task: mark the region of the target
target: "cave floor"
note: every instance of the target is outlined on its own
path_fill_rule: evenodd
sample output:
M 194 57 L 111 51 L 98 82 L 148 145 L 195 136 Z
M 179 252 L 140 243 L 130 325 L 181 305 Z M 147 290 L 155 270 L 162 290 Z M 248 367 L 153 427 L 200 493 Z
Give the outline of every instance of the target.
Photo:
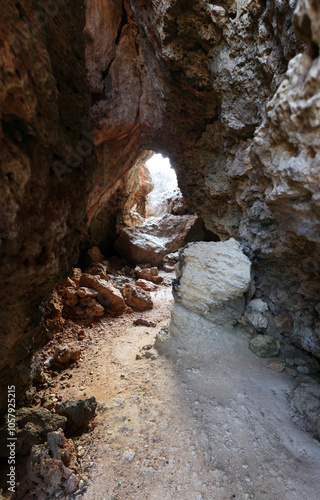
M 63 399 L 95 396 L 100 403 L 94 429 L 87 437 L 87 444 L 83 448 L 82 468 L 89 480 L 87 490 L 75 498 L 89 500 L 168 500 L 172 499 L 191 500 L 249 499 L 264 500 L 318 500 L 320 496 L 320 443 L 293 421 L 287 394 L 294 385 L 294 380 L 287 372 L 278 373 L 267 367 L 270 360 L 256 358 L 248 349 L 248 338 L 239 331 L 211 327 L 211 333 L 201 323 L 186 346 L 177 338 L 171 347 L 169 356 L 157 354 L 157 359 L 145 358 L 136 361 L 136 355 L 143 346 L 153 343 L 155 335 L 169 320 L 173 300 L 170 287 L 161 287 L 153 293 L 154 309 L 141 313 L 135 312 L 119 318 L 105 318 L 85 332 L 90 341 L 85 348 L 79 367 L 73 370 L 69 383 L 61 382 L 55 389 Z M 133 320 L 139 317 L 158 322 L 156 327 L 133 326 Z

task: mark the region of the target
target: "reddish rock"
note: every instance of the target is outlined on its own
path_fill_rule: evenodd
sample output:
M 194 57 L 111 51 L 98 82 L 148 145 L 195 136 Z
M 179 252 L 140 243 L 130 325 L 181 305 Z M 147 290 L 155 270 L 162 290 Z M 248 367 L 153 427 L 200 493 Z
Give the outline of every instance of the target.
M 176 216 L 167 214 L 160 218 L 153 218 L 148 220 L 145 224 L 129 228 L 123 230 L 120 236 L 115 243 L 115 247 L 117 251 L 131 262 L 136 263 L 142 263 L 149 262 L 153 265 L 158 265 L 166 254 L 173 252 L 183 246 L 186 241 L 188 234 L 197 221 L 197 217 L 192 215 Z
M 156 322 L 150 321 L 143 318 L 137 318 L 137 319 L 133 321 L 133 325 L 136 326 L 157 327 L 156 326 Z
M 279 314 L 279 315 L 275 317 L 275 324 L 277 329 L 281 332 L 285 333 L 289 333 L 292 331 L 293 327 L 293 319 L 290 315 L 290 314 L 284 311 Z
M 162 277 L 158 276 L 158 268 L 156 267 L 150 268 L 146 268 L 142 269 L 142 268 L 138 266 L 135 270 L 137 278 L 144 280 L 145 280 L 158 284 L 162 283 L 163 279 Z
M 84 298 L 89 297 L 93 298 L 98 296 L 98 292 L 95 290 L 91 288 L 85 287 L 81 287 L 76 290 L 76 294 L 81 298 Z
M 98 247 L 93 247 L 88 250 L 88 255 L 92 262 L 100 262 L 104 259 L 104 255 L 103 255 Z
M 153 307 L 153 303 L 149 295 L 139 287 L 134 286 L 129 284 L 127 284 L 122 290 L 123 295 L 126 301 L 126 303 L 134 309 L 141 310 L 150 309 Z
M 98 292 L 97 301 L 105 308 L 107 313 L 114 314 L 120 314 L 126 309 L 126 304 L 119 290 L 112 285 L 108 282 L 103 279 L 87 274 L 82 274 L 80 282 L 80 285 L 94 289 Z
M 157 286 L 153 283 L 150 281 L 143 279 L 138 279 L 135 283 L 135 285 L 141 288 L 146 291 L 155 291 L 157 288 Z
M 73 307 L 78 304 L 79 300 L 79 298 L 76 292 L 76 289 L 71 287 L 67 287 L 67 288 L 62 289 L 61 294 L 65 305 L 72 307 Z
M 73 361 L 77 361 L 80 358 L 81 354 L 81 350 L 80 346 L 76 342 L 72 342 L 65 346 L 61 346 L 57 347 L 55 353 L 54 352 L 53 363 L 56 364 L 60 364 L 64 365 L 69 363 Z
M 103 279 L 107 281 L 109 280 L 109 276 L 106 274 L 107 270 L 107 267 L 101 263 L 99 262 L 95 262 L 89 266 L 85 271 L 85 274 L 90 274 L 96 276 L 98 276 Z

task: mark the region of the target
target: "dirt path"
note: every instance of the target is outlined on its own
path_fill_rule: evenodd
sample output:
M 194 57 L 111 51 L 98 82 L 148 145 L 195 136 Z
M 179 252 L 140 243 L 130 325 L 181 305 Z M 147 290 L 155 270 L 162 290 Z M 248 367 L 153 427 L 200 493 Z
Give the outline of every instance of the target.
M 186 338 L 183 331 L 170 343 L 168 356 L 136 360 L 136 355 L 143 346 L 152 343 L 156 333 L 169 319 L 172 300 L 170 287 L 162 287 L 152 294 L 155 302 L 153 310 L 141 314 L 135 313 L 119 319 L 106 319 L 92 328 L 91 342 L 87 347 L 79 368 L 74 370 L 72 378 L 59 392 L 63 399 L 95 396 L 101 403 L 97 418 L 97 425 L 91 436 L 93 442 L 83 462 L 84 470 L 89 479 L 87 491 L 80 498 L 87 500 L 223 500 L 235 499 L 276 500 L 318 500 L 320 496 L 320 444 L 291 421 L 291 413 L 285 396 L 295 382 L 288 374 L 275 372 L 267 368 L 268 360 L 257 359 L 249 350 L 247 337 L 234 331 L 219 331 L 204 319 L 195 324 L 193 337 Z M 133 319 L 140 317 L 158 321 L 156 328 L 132 326 Z M 190 324 L 195 318 L 186 314 L 185 321 Z

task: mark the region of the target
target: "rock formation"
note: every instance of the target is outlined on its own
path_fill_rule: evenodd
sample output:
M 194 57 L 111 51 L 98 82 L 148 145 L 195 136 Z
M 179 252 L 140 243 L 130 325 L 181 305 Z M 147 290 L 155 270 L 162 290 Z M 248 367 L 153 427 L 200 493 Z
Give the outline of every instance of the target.
M 0 95 L 1 117 L 1 295 L 2 353 L 0 367 L 2 407 L 8 378 L 21 393 L 32 377 L 31 361 L 35 348 L 46 339 L 43 323 L 46 302 L 59 280 L 65 277 L 76 262 L 81 235 L 83 247 L 99 246 L 105 256 L 116 238 L 116 225 L 129 199 L 133 201 L 132 189 L 139 193 L 140 167 L 154 150 L 169 156 L 178 178 L 179 187 L 190 209 L 202 217 L 206 227 L 222 239 L 235 238 L 252 262 L 257 297 L 265 302 L 271 315 L 279 318 L 279 335 L 320 357 L 319 238 L 319 89 L 320 85 L 319 30 L 320 14 L 317 0 L 159 0 L 87 1 L 86 24 L 83 36 L 85 9 L 79 0 L 43 3 L 26 0 L 23 4 L 9 0 L 1 5 L 1 90 Z M 85 72 L 84 55 L 92 100 L 91 114 L 98 167 L 94 169 L 95 160 L 88 117 L 90 104 Z M 85 209 L 89 222 L 85 230 Z

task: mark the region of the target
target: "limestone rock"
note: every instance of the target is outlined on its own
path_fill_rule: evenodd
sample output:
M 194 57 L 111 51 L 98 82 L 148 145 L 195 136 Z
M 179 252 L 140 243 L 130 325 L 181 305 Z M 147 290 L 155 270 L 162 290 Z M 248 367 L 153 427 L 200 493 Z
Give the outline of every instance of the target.
M 157 285 L 153 283 L 150 281 L 143 279 L 138 279 L 137 281 L 136 279 L 135 285 L 141 288 L 146 291 L 154 291 L 157 289 Z
M 113 314 L 120 314 L 126 309 L 126 305 L 120 291 L 108 282 L 103 279 L 87 274 L 82 274 L 80 281 L 80 285 L 94 289 L 98 292 L 97 301 L 105 308 L 108 313 Z
M 97 402 L 93 396 L 89 398 L 84 400 L 69 400 L 57 403 L 55 407 L 56 414 L 67 417 L 66 433 L 71 436 L 80 431 L 88 428 L 90 421 L 94 418 L 97 406 Z
M 207 242 L 191 243 L 181 252 L 179 277 L 174 281 L 173 287 L 175 300 L 179 302 L 187 308 L 206 317 L 212 321 L 235 324 L 242 314 L 245 306 L 244 294 L 248 290 L 251 280 L 250 270 L 251 264 L 249 260 L 242 252 L 239 243 L 233 239 L 223 242 Z
M 149 294 L 140 288 L 129 284 L 126 284 L 122 290 L 123 295 L 125 299 L 126 303 L 134 309 L 141 310 L 150 309 L 154 306 Z
M 181 216 L 175 216 L 167 214 L 160 218 L 152 218 L 147 220 L 145 224 L 125 229 L 115 243 L 115 247 L 117 251 L 131 262 L 136 263 L 140 263 L 149 262 L 153 265 L 158 265 L 166 254 L 176 251 L 179 248 L 186 242 L 188 234 L 197 221 L 197 217 L 189 215 Z
M 250 341 L 249 346 L 250 350 L 258 357 L 268 358 L 274 356 L 278 355 L 280 348 L 280 342 L 276 339 L 268 335 L 257 335 Z

